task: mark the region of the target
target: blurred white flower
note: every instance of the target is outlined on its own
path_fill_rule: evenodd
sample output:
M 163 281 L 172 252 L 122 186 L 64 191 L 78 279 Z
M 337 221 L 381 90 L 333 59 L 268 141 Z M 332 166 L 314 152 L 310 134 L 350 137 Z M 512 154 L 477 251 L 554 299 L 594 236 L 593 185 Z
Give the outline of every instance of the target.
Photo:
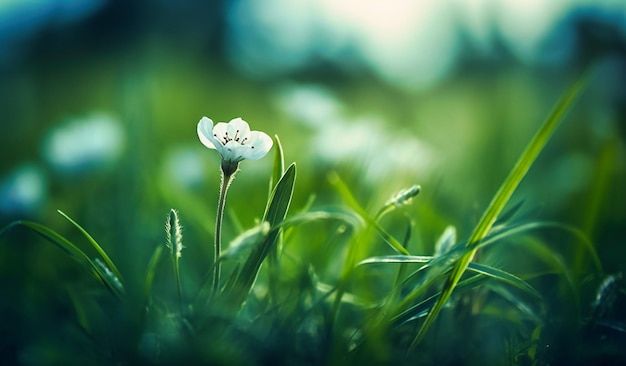
M 11 215 L 33 215 L 44 204 L 47 194 L 46 178 L 42 170 L 37 166 L 30 164 L 26 164 L 17 168 L 0 182 L 0 213 Z
M 179 188 L 183 188 L 189 190 L 202 186 L 205 182 L 205 166 L 202 159 L 197 153 L 197 149 L 190 146 L 178 146 L 166 152 L 162 173 L 167 182 L 175 184 Z
M 83 119 L 73 120 L 50 131 L 44 142 L 44 156 L 54 169 L 64 173 L 74 173 L 95 170 L 108 166 L 117 161 L 122 152 L 125 138 L 124 133 L 119 121 L 108 115 L 100 113 L 95 113 Z
M 283 86 L 277 89 L 275 100 L 277 107 L 292 120 L 306 127 L 306 135 L 310 136 L 309 143 L 310 155 L 319 161 L 330 165 L 342 162 L 351 162 L 355 164 L 362 164 L 364 177 L 368 182 L 377 183 L 390 174 L 401 171 L 409 175 L 424 174 L 431 171 L 438 162 L 436 152 L 430 144 L 412 135 L 407 131 L 403 133 L 396 128 L 387 128 L 389 123 L 381 117 L 371 116 L 351 116 L 337 97 L 329 90 L 318 85 L 296 85 Z
M 321 125 L 329 125 L 341 121 L 343 113 L 343 106 L 337 98 L 329 89 L 319 85 L 309 85 L 288 84 L 278 87 L 274 100 L 279 108 L 296 122 L 311 128 L 317 128 Z
M 273 145 L 273 141 L 268 135 L 263 132 L 257 131 L 251 131 L 247 122 L 240 118 L 236 118 L 227 123 L 221 122 L 214 125 L 212 120 L 206 117 L 202 117 L 197 126 L 197 131 L 200 141 L 208 148 L 217 150 L 220 154 L 222 158 L 222 168 L 225 174 L 231 174 L 235 172 L 239 162 L 246 159 L 251 160 L 256 160 L 261 158 L 267 154 Z
M 315 131 L 312 148 L 314 154 L 323 161 L 333 164 L 342 161 L 360 162 L 365 165 L 364 177 L 367 181 L 376 183 L 393 173 L 401 171 L 410 174 L 422 174 L 431 170 L 436 159 L 433 149 L 425 142 L 407 134 L 402 134 L 397 131 L 390 133 L 383 120 L 375 117 L 361 117 L 346 123 L 336 123 L 326 126 Z

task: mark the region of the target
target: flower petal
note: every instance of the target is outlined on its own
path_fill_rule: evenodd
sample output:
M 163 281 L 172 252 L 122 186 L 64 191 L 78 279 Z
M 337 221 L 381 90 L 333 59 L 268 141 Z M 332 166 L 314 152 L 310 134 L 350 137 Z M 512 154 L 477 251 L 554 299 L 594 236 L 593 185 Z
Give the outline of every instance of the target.
M 249 141 L 245 144 L 251 148 L 247 152 L 247 153 L 244 157 L 245 159 L 256 160 L 261 158 L 267 154 L 273 145 L 273 141 L 268 135 L 263 132 L 257 131 L 252 131 L 250 134 Z
M 225 142 L 225 138 L 227 134 L 228 128 L 228 124 L 223 122 L 220 122 L 215 125 L 212 132 L 212 136 L 221 144 L 219 145 L 224 145 L 226 141 Z
M 249 126 L 247 122 L 240 118 L 236 118 L 231 120 L 228 124 L 228 133 L 229 137 L 237 142 L 242 142 L 242 140 L 249 137 L 250 130 Z
M 206 117 L 202 117 L 197 126 L 197 130 L 198 136 L 203 145 L 207 147 L 212 149 L 216 149 L 215 140 L 213 136 L 213 121 Z

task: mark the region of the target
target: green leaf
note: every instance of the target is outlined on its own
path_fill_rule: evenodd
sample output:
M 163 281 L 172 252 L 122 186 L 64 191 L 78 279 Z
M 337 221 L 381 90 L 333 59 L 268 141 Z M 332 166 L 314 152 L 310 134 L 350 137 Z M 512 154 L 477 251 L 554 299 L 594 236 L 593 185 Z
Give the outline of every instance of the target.
M 475 263 L 470 263 L 468 266 L 468 270 L 494 279 L 516 287 L 537 298 L 541 298 L 541 296 L 535 289 L 522 279 L 510 273 L 487 265 Z M 358 266 L 372 264 L 398 263 L 402 264 L 407 263 L 429 263 L 438 257 L 428 256 L 414 256 L 390 255 L 388 256 L 380 256 L 368 258 L 358 263 Z
M 497 192 L 473 231 L 467 244 L 472 250 L 462 257 L 457 263 L 451 272 L 440 296 L 429 312 L 410 347 L 412 349 L 422 340 L 428 330 L 451 295 L 466 269 L 476 253 L 478 243 L 486 236 L 508 201 L 552 135 L 567 111 L 582 91 L 587 79 L 583 77 L 574 84 L 562 97 L 551 114 L 544 123 L 527 146 L 512 170 Z
M 49 242 L 55 245 L 77 262 L 89 273 L 112 292 L 116 296 L 120 296 L 121 294 L 115 284 L 111 282 L 102 269 L 98 266 L 80 249 L 68 240 L 56 232 L 40 224 L 28 221 L 15 221 L 4 228 L 0 233 L 0 237 L 4 236 L 10 230 L 18 226 L 22 226 L 27 228 L 44 238 Z
M 279 135 L 274 135 L 274 143 L 275 147 L 274 152 L 275 150 L 274 156 L 273 171 L 272 176 L 270 182 L 270 194 L 275 187 L 275 186 L 279 181 L 285 171 L 284 166 L 284 154 L 283 150 L 282 145 L 278 136 Z
M 299 213 L 284 220 L 280 225 L 283 229 L 295 226 L 322 220 L 333 220 L 340 221 L 352 227 L 359 227 L 362 223 L 359 217 L 350 212 L 338 210 L 332 210 L 319 210 Z
M 593 245 L 581 230 L 571 227 L 571 226 L 556 222 L 532 222 L 506 226 L 499 230 L 491 232 L 483 240 L 476 244 L 475 248 L 478 249 L 491 245 L 505 238 L 532 230 L 543 229 L 558 229 L 570 233 L 578 239 L 584 249 L 586 249 L 595 268 L 598 274 L 602 272 L 602 266 L 598 255 Z M 554 252 L 550 255 L 554 256 Z
M 409 307 L 400 313 L 392 317 L 391 320 L 394 324 L 404 324 L 416 320 L 425 316 L 429 313 L 429 310 L 441 295 L 441 291 L 438 292 L 414 305 Z M 488 278 L 482 275 L 475 275 L 458 282 L 456 290 L 458 294 L 475 288 L 487 282 Z
M 402 255 L 390 255 L 386 256 L 381 256 L 371 257 L 363 260 L 356 265 L 359 266 L 369 264 L 396 263 L 426 263 L 430 262 L 435 258 L 432 256 L 418 256 L 408 255 L 410 256 Z
M 107 254 L 103 249 L 88 232 L 66 214 L 60 210 L 56 211 L 65 218 L 83 234 L 88 241 L 100 255 L 107 265 L 118 279 L 123 283 L 123 279 L 119 271 L 113 262 Z
M 265 239 L 260 245 L 253 249 L 242 268 L 237 278 L 230 287 L 225 289 L 229 294 L 229 300 L 234 309 L 238 309 L 245 300 L 257 277 L 260 267 L 274 245 L 281 231 L 280 225 L 285 218 L 291 202 L 295 183 L 296 173 L 296 166 L 293 162 L 282 176 L 272 193 L 263 221 L 268 222 L 271 228 Z
M 271 227 L 275 227 L 285 219 L 292 197 L 296 175 L 296 167 L 295 163 L 292 163 L 279 180 L 270 198 L 269 204 L 264 216 L 263 221 L 269 222 Z
M 518 277 L 508 272 L 489 266 L 482 264 L 471 262 L 468 266 L 468 270 L 473 272 L 478 273 L 513 286 L 525 292 L 538 299 L 541 299 L 542 297 L 532 286 L 525 281 Z
M 270 225 L 267 221 L 262 223 L 244 232 L 233 239 L 226 250 L 221 253 L 220 260 L 234 259 L 245 256 L 249 252 L 258 245 L 265 240 L 270 231 Z

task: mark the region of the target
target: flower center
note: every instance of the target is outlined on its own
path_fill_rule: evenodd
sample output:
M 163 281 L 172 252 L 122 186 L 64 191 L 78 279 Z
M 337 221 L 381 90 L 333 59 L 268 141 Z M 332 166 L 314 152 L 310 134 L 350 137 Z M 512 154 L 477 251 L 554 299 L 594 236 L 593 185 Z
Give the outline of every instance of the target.
M 220 139 L 217 134 L 214 133 L 214 136 L 224 147 L 228 142 L 233 141 L 237 142 L 242 145 L 245 145 L 248 139 L 247 137 L 241 138 L 239 135 L 239 130 L 236 130 L 235 136 L 233 137 L 229 136 L 228 132 L 226 131 L 224 135 Z M 255 148 L 252 145 L 251 148 Z

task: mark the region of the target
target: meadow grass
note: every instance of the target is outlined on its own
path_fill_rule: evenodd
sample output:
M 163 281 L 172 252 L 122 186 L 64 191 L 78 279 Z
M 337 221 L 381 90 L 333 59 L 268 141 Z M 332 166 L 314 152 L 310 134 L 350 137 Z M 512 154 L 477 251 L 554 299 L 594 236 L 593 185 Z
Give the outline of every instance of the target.
M 622 289 L 619 275 L 604 277 L 591 314 L 582 314 L 578 292 L 581 280 L 604 275 L 593 245 L 580 230 L 558 222 L 530 220 L 522 214 L 525 205 L 509 203 L 510 198 L 586 84 L 584 77 L 568 90 L 529 143 L 467 238 L 458 238 L 456 226 L 451 222 L 437 240 L 433 254 L 417 253 L 412 248 L 414 222 L 421 218 L 402 215 L 404 207 L 420 200 L 420 183 L 398 192 L 378 208 L 366 209 L 337 171 L 328 174 L 328 181 L 342 200 L 333 206 L 316 207 L 314 198 L 296 212 L 290 205 L 297 186 L 297 164 L 285 164 L 285 154 L 278 136 L 274 137 L 274 157 L 264 214 L 257 224 L 228 239 L 229 244 L 207 260 L 201 283 L 184 283 L 184 247 L 206 244 L 183 242 L 182 224 L 186 214 L 172 209 L 167 215 L 164 234 L 166 245 L 156 246 L 147 262 L 141 278 L 126 278 L 101 245 L 66 213 L 58 211 L 86 240 L 75 244 L 47 226 L 32 221 L 15 221 L 2 230 L 0 237 L 6 237 L 17 227 L 25 227 L 69 254 L 105 291 L 83 291 L 67 282 L 67 293 L 73 307 L 74 345 L 66 346 L 80 356 L 61 358 L 65 363 L 86 364 L 374 364 L 543 364 L 594 359 L 594 355 L 566 354 L 551 349 L 563 324 L 552 321 L 544 287 L 539 279 L 571 292 L 577 320 L 569 325 L 583 335 L 596 327 L 612 327 L 616 332 L 626 332 L 616 324 L 607 323 L 603 317 Z M 570 241 L 579 257 L 591 258 L 586 264 L 579 258 L 572 269 L 549 242 L 532 233 L 548 230 L 576 239 Z M 507 270 L 503 264 L 521 259 L 518 271 Z M 218 210 L 217 229 L 220 244 L 223 207 Z M 172 275 L 173 288 L 167 289 L 158 281 Z M 80 246 L 86 244 L 98 254 L 93 259 Z M 166 248 L 171 259 L 171 268 L 163 265 Z M 306 246 L 307 250 L 292 250 L 296 246 Z M 265 195 L 265 186 L 257 190 Z

